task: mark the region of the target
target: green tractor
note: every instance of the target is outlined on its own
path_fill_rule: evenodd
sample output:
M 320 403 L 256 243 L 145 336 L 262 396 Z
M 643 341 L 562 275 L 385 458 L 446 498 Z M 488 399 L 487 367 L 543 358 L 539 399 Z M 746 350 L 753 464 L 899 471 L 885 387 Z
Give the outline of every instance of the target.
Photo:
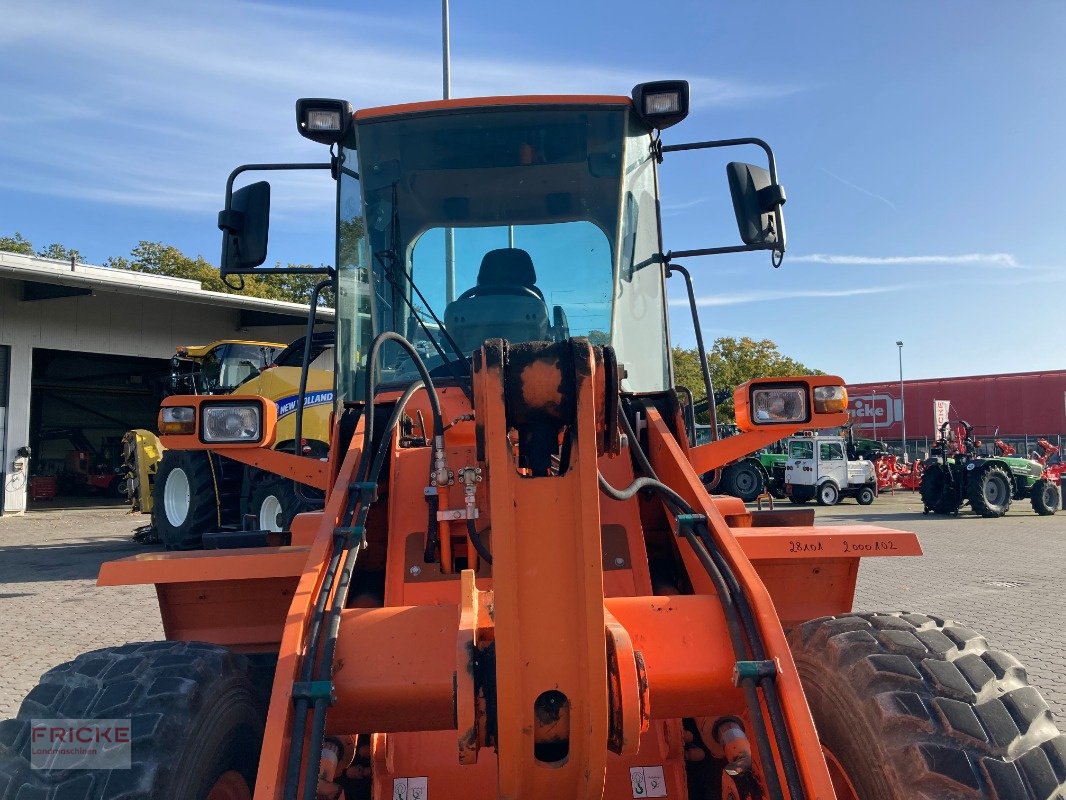
M 978 442 L 972 436 L 973 427 L 961 419 L 959 423 L 964 430 L 964 442 L 958 447 L 950 422 L 942 425 L 939 438 L 933 447 L 933 457 L 926 462 L 920 486 L 920 492 L 924 507 L 923 513 L 956 514 L 967 502 L 976 514 L 988 518 L 1002 517 L 1009 509 L 1012 501 L 1029 499 L 1035 512 L 1041 515 L 1052 515 L 1059 509 L 1061 502 L 1059 487 L 1043 476 L 1044 466 L 1032 459 L 1008 456 L 982 456 L 977 453 Z
M 744 457 L 725 466 L 718 482 L 713 488 L 714 492 L 738 497 L 745 502 L 753 502 L 767 490 L 775 499 L 784 499 L 784 468 L 788 453 L 780 442 L 761 451 Z M 696 444 L 704 444 L 711 441 L 710 425 L 696 424 Z M 737 428 L 734 424 L 718 423 L 718 439 L 737 434 Z M 704 478 L 705 482 L 711 477 L 709 472 Z

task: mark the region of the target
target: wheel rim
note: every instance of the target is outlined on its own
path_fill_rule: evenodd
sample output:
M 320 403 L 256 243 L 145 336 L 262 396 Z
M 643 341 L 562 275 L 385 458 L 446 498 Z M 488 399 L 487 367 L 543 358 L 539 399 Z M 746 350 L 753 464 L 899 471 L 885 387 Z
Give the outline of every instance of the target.
M 749 470 L 742 470 L 735 475 L 734 482 L 737 491 L 746 494 L 753 491 L 756 487 L 756 480 Z
M 183 469 L 177 467 L 168 474 L 164 488 L 164 510 L 168 521 L 174 528 L 182 525 L 188 517 L 191 500 L 190 483 L 187 475 Z
M 251 800 L 252 796 L 247 783 L 242 775 L 238 771 L 230 770 L 220 776 L 206 796 L 205 800 Z
M 259 522 L 261 530 L 266 530 L 274 532 L 281 532 L 282 529 L 281 524 L 282 506 L 280 500 L 272 494 L 264 499 L 260 507 L 259 518 Z
M 859 796 L 846 772 L 834 754 L 823 744 L 821 748 L 826 761 L 831 780 L 837 800 L 859 800 Z
M 832 485 L 828 484 L 821 488 L 821 497 L 824 503 L 831 506 L 835 501 L 837 492 Z
M 997 476 L 991 476 L 985 485 L 985 497 L 986 501 L 989 505 L 1000 506 L 1003 502 L 1005 493 L 1001 482 Z

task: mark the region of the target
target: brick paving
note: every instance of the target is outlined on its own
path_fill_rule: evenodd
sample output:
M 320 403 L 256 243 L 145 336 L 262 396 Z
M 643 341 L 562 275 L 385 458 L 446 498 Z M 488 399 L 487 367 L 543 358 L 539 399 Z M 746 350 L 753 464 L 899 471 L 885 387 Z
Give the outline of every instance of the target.
M 1027 665 L 1032 682 L 1044 693 L 1062 726 L 1066 718 L 1066 514 L 1038 518 L 1027 504 L 1018 503 L 1005 519 L 985 520 L 965 514 L 958 519 L 922 516 L 916 494 L 885 495 L 866 509 L 849 500 L 832 509 L 818 509 L 819 524 L 868 523 L 917 532 L 926 554 L 923 558 L 865 558 L 860 569 L 856 608 L 862 610 L 906 610 L 947 616 L 986 634 L 992 646 L 1010 651 Z M 10 717 L 43 671 L 86 650 L 163 637 L 154 591 L 150 586 L 96 588 L 94 579 L 101 562 L 156 548 L 133 543 L 130 533 L 147 518 L 129 515 L 120 507 L 33 511 L 22 517 L 0 517 L 0 718 Z
M 1025 664 L 1030 680 L 1047 700 L 1061 728 L 1066 729 L 1066 512 L 1044 517 L 1036 515 L 1028 502 L 1015 501 L 1007 515 L 998 519 L 981 519 L 965 510 L 958 518 L 924 515 L 917 493 L 904 492 L 882 496 L 866 509 L 848 500 L 830 509 L 817 509 L 818 524 L 868 523 L 917 533 L 925 555 L 917 558 L 867 558 L 860 563 L 855 609 L 866 611 L 912 611 L 953 619 L 984 634 L 992 647 L 1012 653 Z

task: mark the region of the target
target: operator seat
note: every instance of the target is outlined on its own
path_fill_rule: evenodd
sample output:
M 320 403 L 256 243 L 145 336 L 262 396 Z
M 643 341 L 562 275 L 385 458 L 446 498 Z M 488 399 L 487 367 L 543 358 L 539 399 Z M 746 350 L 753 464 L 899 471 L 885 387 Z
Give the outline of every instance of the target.
M 445 308 L 444 324 L 465 356 L 482 346 L 488 338 L 504 338 L 513 342 L 544 340 L 551 339 L 548 311 L 541 290 L 535 285 L 536 275 L 532 261 L 527 251 L 517 248 L 501 248 L 486 253 L 480 266 L 476 285 L 465 291 Z

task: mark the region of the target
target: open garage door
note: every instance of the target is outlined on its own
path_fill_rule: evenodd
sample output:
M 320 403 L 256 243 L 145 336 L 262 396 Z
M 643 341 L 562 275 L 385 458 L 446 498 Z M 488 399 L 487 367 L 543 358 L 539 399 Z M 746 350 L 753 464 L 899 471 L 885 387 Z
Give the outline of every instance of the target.
M 34 455 L 32 473 L 35 477 L 54 478 L 58 496 L 120 498 L 121 439 L 126 431 L 135 428 L 155 430 L 157 414 L 170 372 L 169 360 L 72 352 L 38 348 L 34 350 L 31 390 L 30 440 Z
M 9 478 L 7 472 L 10 468 L 6 454 L 6 427 L 8 408 L 8 400 L 9 394 L 8 387 L 10 364 L 10 347 L 0 344 L 0 511 L 3 511 L 5 496 Z

